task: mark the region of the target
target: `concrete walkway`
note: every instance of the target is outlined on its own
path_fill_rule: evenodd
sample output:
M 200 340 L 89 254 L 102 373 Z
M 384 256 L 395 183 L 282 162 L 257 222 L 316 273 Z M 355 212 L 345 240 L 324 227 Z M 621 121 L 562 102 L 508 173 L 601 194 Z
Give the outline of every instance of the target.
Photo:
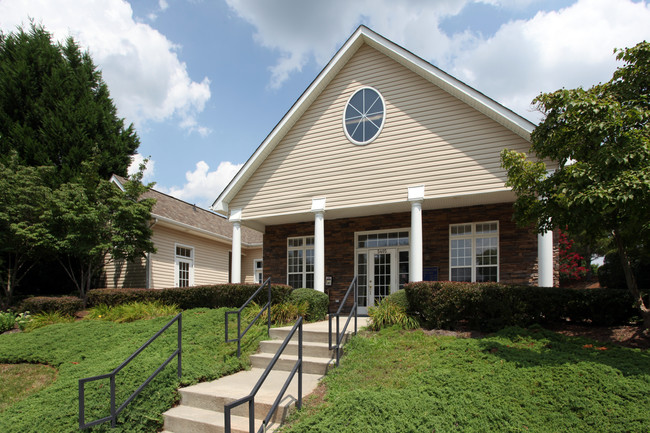
M 180 389 L 181 399 L 180 405 L 164 412 L 164 433 L 219 433 L 224 431 L 224 405 L 249 394 L 293 326 L 270 329 L 271 340 L 261 342 L 259 351 L 250 357 L 253 368 L 247 371 L 242 371 L 211 382 L 206 382 Z M 303 399 L 317 387 L 320 380 L 335 363 L 335 355 L 328 347 L 328 321 L 303 324 Z M 257 430 L 268 413 L 297 359 L 298 347 L 298 337 L 296 333 L 257 394 L 254 409 Z M 282 423 L 297 400 L 297 377 L 294 377 L 267 431 L 273 431 Z M 232 432 L 248 432 L 248 403 L 233 409 L 231 419 Z M 367 318 L 360 317 L 357 324 L 359 329 L 367 325 Z M 354 328 L 354 318 L 352 318 L 346 334 L 350 335 Z M 340 318 L 340 330 L 345 324 L 346 316 Z M 333 329 L 337 329 L 333 320 Z

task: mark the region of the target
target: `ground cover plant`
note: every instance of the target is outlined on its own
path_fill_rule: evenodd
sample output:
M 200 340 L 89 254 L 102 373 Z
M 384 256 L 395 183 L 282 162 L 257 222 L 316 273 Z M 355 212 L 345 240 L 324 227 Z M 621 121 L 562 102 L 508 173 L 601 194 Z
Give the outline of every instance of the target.
M 467 432 L 650 432 L 650 399 L 650 352 L 599 344 L 584 339 L 566 337 L 535 326 L 529 329 L 509 328 L 482 339 L 462 339 L 454 337 L 429 335 L 426 331 L 405 331 L 393 328 L 351 339 L 340 367 L 329 373 L 324 380 L 327 390 L 321 401 L 310 403 L 282 429 L 282 433 L 313 432 Z
M 53 382 L 56 377 L 56 369 L 47 365 L 35 364 L 0 364 L 0 388 L 2 391 L 0 394 L 0 413 L 17 402 L 39 391 Z
M 0 429 L 3 433 L 20 432 L 78 432 L 78 382 L 80 378 L 108 373 L 116 367 L 172 318 L 171 316 L 125 323 L 97 320 L 87 320 L 46 326 L 27 333 L 4 334 L 0 336 L 0 364 L 39 363 L 50 365 L 58 370 L 57 380 L 46 388 L 6 408 L 0 417 Z M 224 343 L 224 309 L 191 309 L 183 312 L 183 374 L 181 384 L 185 385 L 213 379 L 238 371 L 248 364 L 248 355 L 257 349 L 258 342 L 265 334 L 265 327 L 252 327 L 242 345 L 242 358 L 235 358 L 236 345 Z M 86 430 L 92 432 L 156 432 L 162 427 L 162 413 L 173 405 L 177 398 L 175 390 L 179 386 L 174 361 L 119 415 L 117 429 L 110 429 L 110 422 Z M 117 401 L 122 402 L 176 349 L 177 329 L 173 326 L 117 375 Z M 90 383 L 86 389 L 87 421 L 108 415 L 109 381 Z

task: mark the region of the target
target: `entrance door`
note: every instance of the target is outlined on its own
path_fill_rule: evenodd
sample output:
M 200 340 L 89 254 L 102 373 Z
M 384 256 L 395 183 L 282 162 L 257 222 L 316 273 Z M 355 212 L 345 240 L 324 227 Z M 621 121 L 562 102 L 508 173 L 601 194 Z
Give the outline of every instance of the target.
M 397 249 L 374 249 L 358 255 L 359 267 L 358 266 L 359 276 L 359 314 L 367 314 L 368 308 L 379 304 L 383 298 L 398 290 L 397 253 Z

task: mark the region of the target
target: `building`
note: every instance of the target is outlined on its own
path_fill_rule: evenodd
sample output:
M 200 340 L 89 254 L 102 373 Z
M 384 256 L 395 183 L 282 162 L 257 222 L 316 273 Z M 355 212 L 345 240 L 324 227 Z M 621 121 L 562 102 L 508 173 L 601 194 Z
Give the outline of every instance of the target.
M 228 216 L 233 225 L 233 240 L 245 226 L 264 232 L 264 275 L 276 283 L 286 283 L 296 287 L 310 287 L 330 293 L 331 307 L 335 307 L 355 275 L 358 279 L 362 312 L 411 280 L 496 281 L 551 286 L 557 281 L 552 233 L 541 236 L 512 222 L 514 193 L 504 185 L 507 176 L 499 161 L 502 148 L 528 151 L 533 124 L 472 88 L 362 25 L 335 55 L 215 201 L 211 209 Z M 233 271 L 241 265 L 233 261 Z
M 152 211 L 152 239 L 157 251 L 147 255 L 147 258 L 136 262 L 117 261 L 108 263 L 105 267 L 100 286 L 110 288 L 163 288 L 225 283 L 233 281 L 248 283 L 256 283 L 262 281 L 262 232 L 247 228 L 242 229 L 240 239 L 241 265 L 238 277 L 233 279 L 230 272 L 231 264 L 232 240 L 233 226 L 227 219 L 214 213 L 152 189 L 143 197 L 157 199 Z M 126 179 L 114 175 L 111 180 L 121 189 Z

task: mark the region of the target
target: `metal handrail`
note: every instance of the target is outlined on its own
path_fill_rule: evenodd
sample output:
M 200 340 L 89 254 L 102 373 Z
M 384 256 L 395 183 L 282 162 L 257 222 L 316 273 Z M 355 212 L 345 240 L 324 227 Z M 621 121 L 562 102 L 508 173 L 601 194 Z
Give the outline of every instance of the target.
M 116 427 L 116 423 L 117 417 L 136 396 L 172 361 L 174 357 L 177 357 L 177 375 L 180 380 L 182 373 L 182 313 L 179 313 L 143 345 L 111 372 L 106 374 L 79 379 L 79 429 L 84 429 L 110 420 L 112 428 Z M 177 339 L 177 348 L 168 359 L 161 364 L 152 375 L 149 376 L 120 406 L 116 408 L 116 389 L 115 380 L 116 374 L 120 371 L 175 322 L 178 324 Z M 85 383 L 106 378 L 110 378 L 110 415 L 106 417 L 87 423 L 85 421 Z
M 267 336 L 271 326 L 271 283 L 269 277 L 242 306 L 237 310 L 225 311 L 225 343 L 237 342 L 237 357 L 241 357 L 241 340 L 248 331 L 262 314 L 267 309 Z M 241 333 L 241 313 L 244 309 L 260 292 L 266 285 L 268 288 L 268 301 L 260 310 L 260 311 L 244 331 L 245 332 Z M 237 338 L 231 339 L 228 338 L 229 334 L 228 330 L 229 324 L 229 314 L 237 314 Z
M 268 424 L 279 405 L 288 387 L 297 371 L 298 374 L 298 391 L 297 408 L 301 410 L 302 404 L 302 366 L 303 318 L 301 315 L 287 336 L 256 384 L 248 395 L 225 405 L 224 406 L 224 429 L 225 433 L 231 433 L 231 409 L 248 401 L 249 405 L 249 433 L 255 433 L 254 399 L 256 395 L 295 333 L 298 329 L 298 359 L 285 382 L 268 414 L 263 421 L 257 433 L 265 432 Z
M 340 356 L 340 348 L 348 326 L 353 315 L 354 315 L 354 335 L 358 334 L 357 333 L 358 299 L 358 288 L 357 277 L 355 276 L 350 285 L 336 313 L 329 315 L 329 332 L 328 334 L 329 350 L 335 350 L 336 356 L 336 365 L 339 366 Z M 342 332 L 340 332 L 340 314 L 352 290 L 354 300 L 352 309 L 351 310 Z M 334 346 L 332 343 L 332 318 L 336 316 L 336 337 Z

